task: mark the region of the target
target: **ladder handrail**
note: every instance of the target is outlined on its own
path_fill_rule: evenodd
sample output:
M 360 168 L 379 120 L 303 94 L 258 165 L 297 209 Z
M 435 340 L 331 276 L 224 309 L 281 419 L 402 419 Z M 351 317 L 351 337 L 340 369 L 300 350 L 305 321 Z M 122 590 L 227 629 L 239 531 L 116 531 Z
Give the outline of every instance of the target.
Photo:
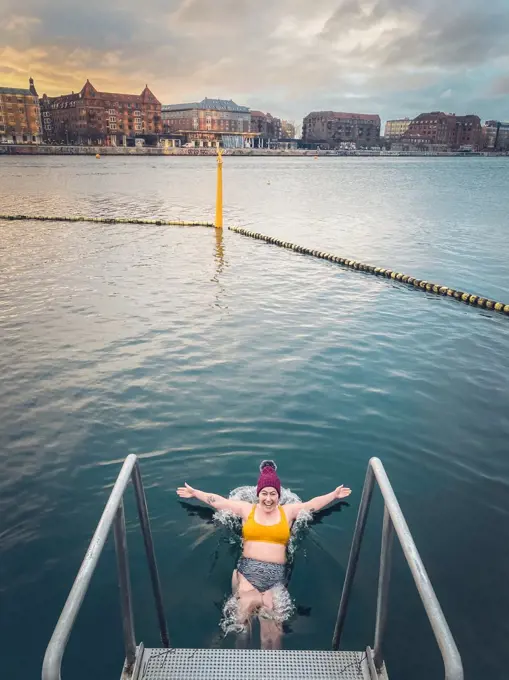
M 418 591 L 443 659 L 445 671 L 445 680 L 464 680 L 463 669 L 460 655 L 433 588 L 382 463 L 378 458 L 372 457 L 369 462 L 359 509 L 334 632 L 332 646 L 335 651 L 339 648 L 365 527 L 375 481 L 377 482 L 384 500 L 384 514 L 378 591 L 374 651 L 374 660 L 377 671 L 383 666 L 382 645 L 387 615 L 392 541 L 394 531 L 398 538 Z
M 129 454 L 124 462 L 105 507 L 73 585 L 47 647 L 42 667 L 42 680 L 60 680 L 61 662 L 71 632 L 112 526 L 114 526 L 115 545 L 119 580 L 126 661 L 125 671 L 129 672 L 134 663 L 136 655 L 136 645 L 131 600 L 131 592 L 127 551 L 126 532 L 123 496 L 130 480 L 133 484 L 155 601 L 162 643 L 164 647 L 169 647 L 169 640 L 163 605 L 162 596 L 144 490 L 136 454 Z

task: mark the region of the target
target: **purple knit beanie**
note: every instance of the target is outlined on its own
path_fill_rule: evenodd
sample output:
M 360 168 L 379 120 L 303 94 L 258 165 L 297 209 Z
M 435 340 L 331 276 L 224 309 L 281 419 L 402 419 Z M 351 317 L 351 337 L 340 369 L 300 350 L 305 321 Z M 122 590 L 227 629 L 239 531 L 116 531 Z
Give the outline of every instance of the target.
M 260 465 L 260 474 L 257 486 L 257 497 L 263 488 L 272 487 L 277 490 L 279 497 L 281 496 L 281 483 L 276 471 L 277 467 L 273 461 L 269 460 L 264 460 Z

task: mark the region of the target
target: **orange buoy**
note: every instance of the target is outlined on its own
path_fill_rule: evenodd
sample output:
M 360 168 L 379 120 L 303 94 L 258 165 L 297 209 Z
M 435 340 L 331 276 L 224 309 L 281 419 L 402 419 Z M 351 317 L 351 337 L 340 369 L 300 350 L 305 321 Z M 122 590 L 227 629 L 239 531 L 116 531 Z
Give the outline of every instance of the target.
M 97 153 L 95 157 L 97 158 L 95 159 L 100 159 L 101 157 L 99 153 Z

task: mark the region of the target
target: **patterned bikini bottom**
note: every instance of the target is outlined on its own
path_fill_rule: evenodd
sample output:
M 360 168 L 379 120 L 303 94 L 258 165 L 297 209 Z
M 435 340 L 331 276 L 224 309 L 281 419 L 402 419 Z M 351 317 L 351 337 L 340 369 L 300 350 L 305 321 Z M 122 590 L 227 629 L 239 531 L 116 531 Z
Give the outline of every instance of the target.
M 284 585 L 286 580 L 286 565 L 256 560 L 251 558 L 241 557 L 237 566 L 237 571 L 245 577 L 253 587 L 262 592 L 269 590 L 278 584 Z

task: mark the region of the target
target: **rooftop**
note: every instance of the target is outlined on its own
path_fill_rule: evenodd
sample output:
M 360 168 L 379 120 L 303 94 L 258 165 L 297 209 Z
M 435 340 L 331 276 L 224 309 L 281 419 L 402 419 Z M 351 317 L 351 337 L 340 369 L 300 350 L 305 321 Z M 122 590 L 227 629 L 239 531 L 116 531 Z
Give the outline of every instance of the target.
M 197 102 L 168 105 L 163 105 L 162 110 L 164 111 L 181 110 L 190 110 L 194 109 L 209 110 L 227 111 L 249 113 L 249 108 L 247 107 L 238 105 L 232 100 L 213 99 L 205 97 L 201 102 Z
M 138 95 L 132 94 L 105 92 L 99 91 L 87 80 L 80 92 L 73 92 L 69 94 L 46 98 L 54 102 L 58 99 L 60 103 L 64 103 L 78 100 L 82 98 L 87 98 L 96 97 L 103 99 L 119 102 L 133 102 L 140 103 L 148 100 L 159 104 L 157 99 L 146 85 L 142 93 Z
M 33 96 L 33 93 L 28 89 L 20 88 L 4 87 L 0 87 L 0 94 L 25 95 L 23 96 Z
M 321 115 L 322 116 L 326 116 L 340 120 L 345 119 L 353 119 L 375 121 L 373 120 L 380 121 L 380 118 L 378 114 L 372 114 L 350 113 L 343 112 L 325 111 L 313 111 L 305 117 Z

